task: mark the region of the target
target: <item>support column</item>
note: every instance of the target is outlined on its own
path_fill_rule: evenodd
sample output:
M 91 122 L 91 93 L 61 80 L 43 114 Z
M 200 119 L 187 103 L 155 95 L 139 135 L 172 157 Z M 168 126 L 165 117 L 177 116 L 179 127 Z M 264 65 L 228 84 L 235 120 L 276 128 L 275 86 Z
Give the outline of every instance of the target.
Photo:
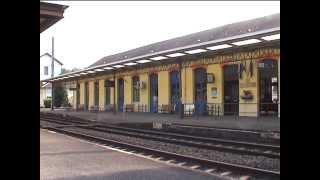
M 113 109 L 113 113 L 116 114 L 116 84 L 115 71 L 113 73 L 114 86 L 113 89 L 113 105 L 114 105 Z

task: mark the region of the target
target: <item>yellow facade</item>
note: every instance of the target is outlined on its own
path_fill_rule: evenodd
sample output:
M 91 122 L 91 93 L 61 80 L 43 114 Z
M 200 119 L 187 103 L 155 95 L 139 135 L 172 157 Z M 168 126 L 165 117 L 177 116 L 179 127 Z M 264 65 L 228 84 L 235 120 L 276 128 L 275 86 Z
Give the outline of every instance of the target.
M 187 68 L 182 69 L 181 74 L 182 72 L 182 79 L 181 77 L 182 83 L 182 103 L 184 104 L 193 103 L 194 101 L 194 81 L 193 76 L 194 78 L 193 69 L 191 67 L 187 67 Z
M 132 104 L 132 80 L 131 76 L 126 76 L 122 79 L 124 79 L 124 104 Z
M 146 83 L 146 87 L 144 89 L 140 89 L 140 104 L 145 105 L 147 105 L 147 110 L 149 107 L 149 78 L 148 73 L 142 73 L 144 74 L 140 74 L 139 79 L 140 77 L 140 81 Z
M 253 72 L 252 77 L 250 76 L 249 71 L 249 66 L 250 60 L 245 60 L 247 61 L 243 61 L 243 63 L 246 62 L 247 68 L 246 66 L 247 71 L 242 73 L 242 79 L 239 79 L 239 97 L 240 95 L 239 102 L 239 115 L 242 116 L 257 116 L 258 108 L 258 102 L 259 96 L 258 92 L 259 86 L 258 77 L 258 73 L 257 62 L 253 61 L 252 60 L 253 66 Z M 244 100 L 240 97 L 244 94 L 243 90 L 250 91 L 251 91 L 253 95 L 253 99 L 249 101 L 245 100 Z
M 247 69 L 249 69 L 249 64 L 251 60 L 253 64 L 253 77 L 249 76 L 248 71 L 242 73 L 242 77 L 239 81 L 239 116 L 257 116 L 259 99 L 259 80 L 257 64 L 258 61 L 265 58 L 273 58 L 279 60 L 280 52 L 280 48 L 266 48 L 262 49 L 258 49 L 254 51 L 246 52 L 215 56 L 211 58 L 202 59 L 198 59 L 182 63 L 181 76 L 182 103 L 185 104 L 194 104 L 194 94 L 195 90 L 194 85 L 194 69 L 197 65 L 204 66 L 207 72 L 214 75 L 215 79 L 215 83 L 207 83 L 207 103 L 215 103 L 220 104 L 224 103 L 224 91 L 223 66 L 220 64 L 226 64 L 230 63 L 235 64 L 244 63 L 246 60 Z M 162 65 L 151 68 L 147 68 L 136 70 L 126 70 L 116 74 L 115 87 L 115 100 L 117 105 L 118 94 L 118 78 L 124 78 L 124 104 L 135 104 L 135 108 L 134 111 L 137 111 L 137 105 L 147 105 L 147 110 L 149 110 L 150 104 L 150 91 L 149 72 L 155 70 L 158 74 L 158 105 L 166 104 L 170 104 L 170 68 L 177 67 L 177 64 L 170 65 Z M 113 81 L 113 75 L 101 75 L 101 76 L 89 79 L 84 79 L 80 80 L 80 104 L 84 104 L 84 82 L 89 81 L 89 107 L 94 104 L 94 80 L 99 80 L 99 105 L 101 109 L 104 109 L 105 103 L 105 92 L 104 81 L 109 79 Z M 146 83 L 146 87 L 140 89 L 140 102 L 133 102 L 132 91 L 132 76 L 139 75 L 140 82 Z M 253 95 L 253 100 L 244 100 L 240 98 L 244 90 L 250 90 Z M 114 88 L 110 88 L 110 103 L 114 105 Z M 217 96 L 213 98 L 212 93 L 213 88 L 217 88 Z M 192 108 L 192 105 L 191 106 L 187 108 Z
M 99 106 L 100 110 L 104 110 L 105 106 L 105 90 L 104 83 L 105 83 L 103 79 L 101 80 L 100 78 L 99 83 Z
M 165 105 L 169 104 L 169 80 L 170 82 L 169 76 L 169 72 L 167 71 L 162 71 L 158 73 L 158 105 L 160 105 L 165 104 Z
M 92 106 L 94 106 L 94 81 L 92 80 L 88 82 L 89 90 L 89 104 L 88 102 L 89 108 Z
M 79 90 L 80 94 L 80 105 L 84 105 L 85 101 L 85 95 L 84 86 L 85 86 L 84 82 L 80 82 L 80 92 Z

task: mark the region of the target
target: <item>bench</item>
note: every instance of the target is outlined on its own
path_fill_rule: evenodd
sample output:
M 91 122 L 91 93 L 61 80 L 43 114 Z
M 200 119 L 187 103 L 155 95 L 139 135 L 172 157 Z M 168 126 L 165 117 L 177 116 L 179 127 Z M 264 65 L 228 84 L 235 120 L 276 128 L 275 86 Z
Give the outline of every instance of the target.
M 138 112 L 147 112 L 148 110 L 147 109 L 147 105 L 139 104 L 138 105 Z
M 114 105 L 112 104 L 108 104 L 107 106 L 106 104 L 104 111 L 109 112 L 113 112 L 114 108 Z
M 134 112 L 134 104 L 126 104 L 125 107 L 125 112 Z
M 172 105 L 164 105 L 162 104 L 160 108 L 160 112 L 163 113 L 173 113 L 174 110 Z
M 90 106 L 89 111 L 92 112 L 99 112 L 99 106 Z

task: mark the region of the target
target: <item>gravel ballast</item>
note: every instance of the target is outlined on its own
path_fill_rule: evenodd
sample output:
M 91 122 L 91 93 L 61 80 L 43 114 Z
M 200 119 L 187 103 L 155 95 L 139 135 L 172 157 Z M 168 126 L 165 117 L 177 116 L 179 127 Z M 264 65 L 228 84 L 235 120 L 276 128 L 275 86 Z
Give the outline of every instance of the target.
M 103 132 L 96 131 L 88 129 L 84 129 L 75 127 L 65 127 L 64 129 L 87 134 L 95 136 L 119 141 L 151 148 L 180 154 L 187 155 L 195 157 L 207 159 L 242 165 L 263 169 L 276 171 L 280 171 L 280 159 L 275 159 L 262 156 L 245 155 L 241 155 L 227 152 L 223 152 L 212 150 L 202 149 L 194 147 L 180 145 L 158 141 L 139 138 L 122 135 Z

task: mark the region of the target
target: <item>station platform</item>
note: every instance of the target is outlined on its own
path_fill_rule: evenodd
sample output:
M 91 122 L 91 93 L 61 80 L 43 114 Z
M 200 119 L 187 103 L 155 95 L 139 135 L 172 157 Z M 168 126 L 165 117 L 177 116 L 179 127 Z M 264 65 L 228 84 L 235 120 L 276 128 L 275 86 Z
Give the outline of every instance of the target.
M 150 180 L 176 180 L 180 179 L 189 180 L 220 180 L 222 178 L 207 174 L 182 168 L 167 164 L 154 161 L 133 155 L 116 151 L 105 147 L 72 137 L 48 131 L 49 130 L 40 129 L 40 179 L 43 180 L 120 180 Z
M 181 125 L 194 126 L 214 128 L 221 128 L 234 129 L 254 131 L 263 131 L 280 132 L 280 118 L 276 117 L 247 117 L 225 116 L 216 117 L 214 116 L 208 116 L 186 117 L 185 116 L 182 120 L 178 115 L 172 114 L 146 113 L 130 112 L 118 112 L 115 114 L 111 112 L 82 112 L 68 111 L 64 109 L 56 109 L 52 111 L 51 109 L 45 109 L 41 108 L 40 112 L 56 113 L 61 114 L 82 118 L 89 120 L 107 123 L 113 124 L 128 123 L 149 123 L 154 122 L 165 123 L 169 123 L 177 125 Z

